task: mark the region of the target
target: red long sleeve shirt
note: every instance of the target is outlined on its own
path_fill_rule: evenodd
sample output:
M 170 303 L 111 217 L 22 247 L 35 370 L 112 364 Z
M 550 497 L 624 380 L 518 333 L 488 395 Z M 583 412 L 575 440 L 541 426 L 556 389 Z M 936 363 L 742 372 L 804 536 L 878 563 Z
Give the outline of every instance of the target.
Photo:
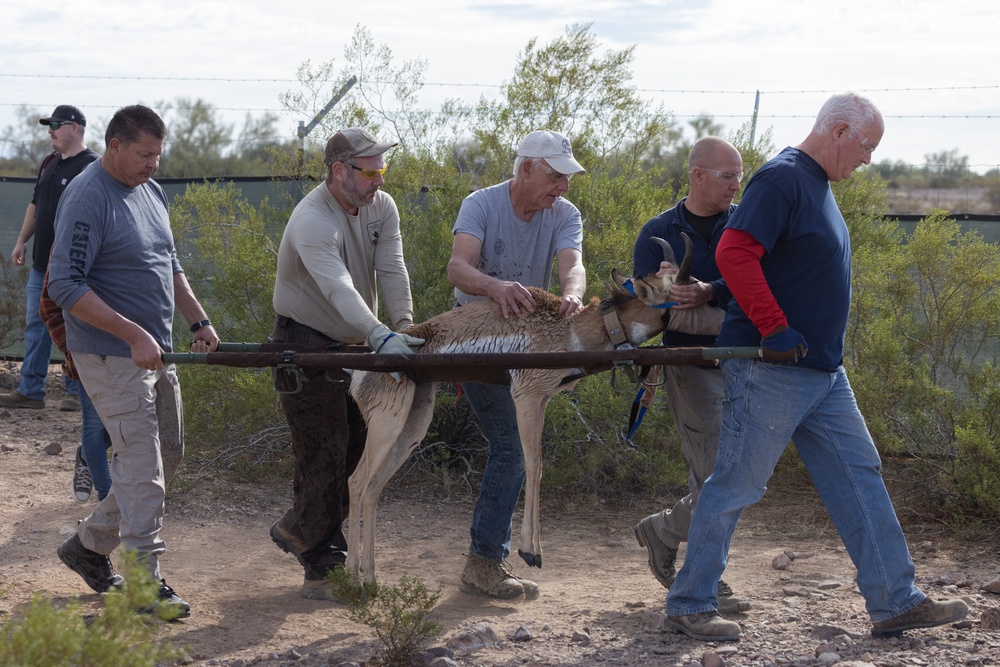
M 764 247 L 750 234 L 744 231 L 735 229 L 725 229 L 716 250 L 716 263 L 727 285 L 741 308 L 763 337 L 768 336 L 778 326 L 788 326 L 787 320 L 765 279 L 760 261 L 765 252 Z

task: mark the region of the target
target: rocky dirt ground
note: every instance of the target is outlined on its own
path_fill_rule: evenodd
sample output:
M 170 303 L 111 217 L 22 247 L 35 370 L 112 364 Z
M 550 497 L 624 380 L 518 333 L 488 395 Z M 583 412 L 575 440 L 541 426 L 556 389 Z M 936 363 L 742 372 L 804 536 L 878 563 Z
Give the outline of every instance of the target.
M 536 579 L 542 589 L 538 600 L 494 601 L 462 593 L 458 588 L 473 498 L 464 493 L 415 492 L 399 486 L 387 490 L 379 515 L 377 564 L 381 581 L 393 583 L 406 573 L 443 589 L 435 615 L 445 629 L 435 643 L 438 666 L 591 665 L 732 665 L 876 665 L 882 667 L 1000 664 L 1000 561 L 995 540 L 964 544 L 934 526 L 907 526 L 920 586 L 933 597 L 962 596 L 973 611 L 962 623 L 885 640 L 873 640 L 863 602 L 853 583 L 855 569 L 813 495 L 774 488 L 760 506 L 747 510 L 734 540 L 726 581 L 753 602 L 753 610 L 736 616 L 745 634 L 740 643 L 706 644 L 660 629 L 665 593 L 646 568 L 645 551 L 638 547 L 630 527 L 639 519 L 672 499 L 659 498 L 637 507 L 583 506 L 548 498 L 543 504 L 544 569 L 533 570 L 512 561 L 519 575 Z M 300 598 L 301 568 L 268 540 L 268 528 L 289 501 L 287 485 L 234 484 L 221 476 L 170 491 L 164 533 L 169 549 L 161 564 L 168 581 L 193 607 L 189 620 L 163 625 L 162 632 L 189 650 L 188 664 L 248 667 L 363 665 L 379 648 L 370 629 L 351 621 L 344 606 Z M 65 601 L 77 596 L 87 612 L 99 612 L 103 601 L 55 557 L 55 549 L 96 503 L 80 504 L 69 499 L 74 449 L 80 438 L 79 413 L 59 413 L 57 386 L 46 410 L 0 410 L 0 622 L 15 617 L 35 593 Z M 783 555 L 794 555 L 786 569 L 774 569 Z

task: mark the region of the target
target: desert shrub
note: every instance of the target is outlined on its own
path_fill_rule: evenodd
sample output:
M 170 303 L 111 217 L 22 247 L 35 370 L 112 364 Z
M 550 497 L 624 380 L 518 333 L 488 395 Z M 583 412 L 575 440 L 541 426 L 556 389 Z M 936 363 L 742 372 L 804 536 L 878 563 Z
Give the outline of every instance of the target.
M 180 259 L 192 284 L 223 342 L 263 342 L 274 325 L 272 301 L 277 251 L 286 211 L 272 208 L 266 200 L 258 207 L 250 205 L 232 183 L 224 186 L 208 183 L 188 186 L 186 193 L 174 200 L 171 209 L 171 222 Z M 190 462 L 204 470 L 217 465 L 234 468 L 249 478 L 265 473 L 287 448 L 287 434 L 269 370 L 180 365 L 179 370 L 184 395 L 186 435 Z M 181 318 L 175 318 L 175 349 L 185 351 L 191 336 Z
M 22 339 L 25 320 L 25 289 L 29 273 L 26 268 L 16 267 L 10 259 L 0 253 L 0 350 L 4 350 Z
M 1000 326 L 1000 262 L 996 246 L 984 242 L 975 232 L 961 233 L 957 223 L 938 210 L 920 222 L 912 236 L 898 244 L 872 245 L 855 249 L 855 295 L 848 337 L 848 361 L 855 391 L 871 431 L 883 455 L 906 458 L 906 464 L 888 468 L 887 477 L 898 467 L 900 491 L 913 501 L 905 503 L 907 510 L 949 517 L 953 522 L 1000 521 L 1000 446 L 996 418 L 998 376 L 996 366 Z
M 429 617 L 441 596 L 442 586 L 432 593 L 421 578 L 404 575 L 396 585 L 379 585 L 366 588 L 368 595 L 353 598 L 350 603 L 349 615 L 353 620 L 366 626 L 373 631 L 384 648 L 383 652 L 374 657 L 370 664 L 386 667 L 409 667 L 419 660 L 419 653 L 443 628 L 442 624 Z
M 26 608 L 0 624 L 0 667 L 71 667 L 79 665 L 90 667 L 151 667 L 184 658 L 185 652 L 172 646 L 168 638 L 159 638 L 161 626 L 150 622 L 150 615 L 137 614 L 136 610 L 149 606 L 155 600 L 158 583 L 153 582 L 146 568 L 135 564 L 134 554 L 125 559 L 123 570 L 127 583 L 124 592 L 112 592 L 104 597 L 105 605 L 103 612 L 95 616 L 86 615 L 76 599 L 62 606 L 51 599 L 36 594 Z

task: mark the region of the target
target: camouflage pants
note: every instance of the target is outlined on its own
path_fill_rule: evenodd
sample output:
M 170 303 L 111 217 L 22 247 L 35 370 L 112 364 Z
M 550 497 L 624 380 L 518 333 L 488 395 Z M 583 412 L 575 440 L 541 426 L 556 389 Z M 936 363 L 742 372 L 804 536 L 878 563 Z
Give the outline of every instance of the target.
M 289 425 L 294 459 L 293 490 L 293 506 L 287 510 L 281 520 L 281 525 L 308 546 L 301 556 L 302 560 L 320 573 L 346 560 L 347 546 L 341 526 L 349 511 L 348 481 L 362 455 L 366 437 L 366 428 L 358 406 L 348 394 L 349 377 L 341 370 L 324 371 L 304 371 L 299 392 L 280 394 L 280 403 Z M 279 316 L 272 334 L 273 342 L 301 343 L 321 347 L 334 342 L 320 333 Z M 295 387 L 294 372 L 275 369 L 277 385 L 286 391 Z

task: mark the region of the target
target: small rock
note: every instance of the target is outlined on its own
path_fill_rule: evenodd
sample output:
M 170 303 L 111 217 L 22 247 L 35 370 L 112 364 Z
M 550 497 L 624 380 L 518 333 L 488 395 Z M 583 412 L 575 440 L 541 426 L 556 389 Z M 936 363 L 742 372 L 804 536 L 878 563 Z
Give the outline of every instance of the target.
M 812 629 L 810 633 L 812 636 L 823 641 L 830 641 L 842 635 L 846 635 L 854 639 L 858 639 L 857 635 L 841 627 L 830 624 L 819 624 Z
M 789 559 L 790 561 L 794 561 L 797 557 L 796 553 L 792 550 L 788 549 L 784 549 L 783 552 Z
M 784 570 L 790 567 L 792 562 L 790 558 L 785 554 L 780 555 L 775 557 L 772 561 L 772 568 L 778 570 Z
M 706 652 L 701 659 L 701 663 L 702 667 L 726 667 L 723 658 L 714 652 Z
M 797 596 L 802 597 L 808 597 L 812 594 L 808 589 L 802 586 L 784 586 L 782 589 L 783 594 L 787 597 L 793 597 Z
M 472 626 L 469 630 L 459 633 L 448 640 L 446 644 L 448 648 L 455 650 L 474 650 L 497 644 L 499 640 L 491 624 L 487 622 L 479 622 Z
M 921 552 L 928 553 L 935 553 L 937 550 L 933 543 L 929 541 L 925 541 L 920 544 L 919 548 Z
M 818 583 L 817 588 L 821 590 L 830 590 L 838 588 L 842 585 L 841 582 L 836 581 L 832 580 L 826 580 Z
M 990 608 L 983 611 L 980 615 L 981 627 L 986 630 L 1000 630 L 1000 609 L 996 608 Z
M 55 456 L 61 454 L 63 449 L 61 444 L 57 442 L 52 442 L 44 447 L 44 452 L 49 455 Z
M 820 654 L 816 659 L 822 664 L 832 664 L 836 663 L 840 661 L 840 656 L 838 653 L 830 652 Z
M 437 657 L 432 660 L 428 663 L 428 667 L 458 667 L 458 663 L 451 658 L 445 657 Z
M 585 632 L 578 631 L 574 631 L 571 637 L 570 641 L 573 643 L 590 643 L 590 636 Z
M 428 559 L 437 558 L 436 552 L 432 550 L 426 550 L 417 555 L 419 559 Z
M 626 602 L 625 605 L 626 608 L 636 609 L 637 608 L 644 608 L 647 606 L 645 602 L 641 601 L 634 602 Z
M 532 640 L 533 636 L 529 629 L 524 626 L 519 626 L 515 631 L 512 637 L 513 641 L 520 642 L 526 642 Z
M 982 590 L 989 593 L 1000 594 L 1000 579 L 996 579 L 982 586 Z

